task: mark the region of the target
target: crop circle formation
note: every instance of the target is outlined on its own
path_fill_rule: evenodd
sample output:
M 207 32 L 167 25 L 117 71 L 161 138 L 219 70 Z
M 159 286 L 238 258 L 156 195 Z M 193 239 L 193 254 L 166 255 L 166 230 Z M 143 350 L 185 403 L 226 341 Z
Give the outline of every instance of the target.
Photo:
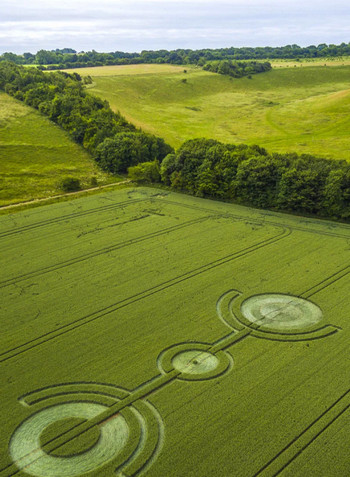
M 128 440 L 129 428 L 125 418 L 119 414 L 115 416 L 100 426 L 100 438 L 92 448 L 78 455 L 67 457 L 59 457 L 48 454 L 41 448 L 40 437 L 46 428 L 58 420 L 70 418 L 80 418 L 91 419 L 106 410 L 106 406 L 95 403 L 66 403 L 44 409 L 28 418 L 16 431 L 10 443 L 10 451 L 13 458 L 19 464 L 20 468 L 25 468 L 26 472 L 32 475 L 44 477 L 59 477 L 80 475 L 97 468 L 113 458 L 123 449 Z
M 246 319 L 257 328 L 264 330 L 278 331 L 282 332 L 287 331 L 295 331 L 310 327 L 321 321 L 322 317 L 322 311 L 317 305 L 307 300 L 293 296 L 281 294 L 264 294 L 250 297 L 243 302 L 241 306 L 241 312 Z
M 97 425 L 92 434 L 93 439 L 89 438 L 87 444 L 79 449 L 81 443 L 78 439 L 78 449 L 74 447 L 74 452 L 59 454 L 55 452 L 47 452 L 43 446 L 42 439 L 50 428 L 54 429 L 56 424 L 65 421 L 81 421 L 93 419 L 107 410 L 108 406 L 93 402 L 67 402 L 42 409 L 27 418 L 16 430 L 11 438 L 9 448 L 13 460 L 18 468 L 33 476 L 40 477 L 74 477 L 99 469 L 113 461 L 115 467 L 122 471 L 126 465 L 131 465 L 136 469 L 144 466 L 144 462 L 151 461 L 153 455 L 159 444 L 158 415 L 154 411 L 153 407 L 141 402 L 134 406 L 129 406 Z
M 175 356 L 172 361 L 174 368 L 182 372 L 193 374 L 205 374 L 212 371 L 216 369 L 219 364 L 219 359 L 214 355 L 208 352 L 192 350 L 188 350 L 180 353 Z
M 217 351 L 213 353 L 209 351 L 210 345 L 205 343 L 185 343 L 177 344 L 163 351 L 158 358 L 158 365 L 161 371 L 166 374 L 175 370 L 179 372 L 178 379 L 192 381 L 206 379 L 211 379 L 219 376 L 231 368 L 232 364 L 232 359 L 230 355 L 223 351 Z

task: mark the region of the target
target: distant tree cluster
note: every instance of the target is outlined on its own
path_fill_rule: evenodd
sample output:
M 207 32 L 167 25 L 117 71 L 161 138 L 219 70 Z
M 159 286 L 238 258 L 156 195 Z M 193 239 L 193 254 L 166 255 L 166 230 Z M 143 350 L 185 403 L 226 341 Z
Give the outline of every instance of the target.
M 7 52 L 0 56 L 0 61 L 12 61 L 20 65 L 48 65 L 48 69 L 62 69 L 66 67 L 71 67 L 72 68 L 108 65 L 128 63 L 130 61 L 138 62 L 137 58 L 141 57 L 139 53 L 126 53 L 122 52 L 104 53 L 99 53 L 94 50 L 87 52 L 78 52 L 70 48 L 63 48 L 65 49 L 47 50 L 40 50 L 35 54 L 27 52 L 20 55 Z
M 193 195 L 231 200 L 247 205 L 317 215 L 350 221 L 350 166 L 347 162 L 320 158 L 309 155 L 299 155 L 295 153 L 277 154 L 270 154 L 264 149 L 258 146 L 224 144 L 216 140 L 194 139 L 184 143 L 175 154 L 170 154 L 162 161 L 160 171 L 163 183 L 175 189 L 189 192 Z
M 222 60 L 215 60 L 207 63 L 203 66 L 204 70 L 212 72 L 230 76 L 231 77 L 238 78 L 268 71 L 272 69 L 271 63 L 267 62 L 248 61 L 242 62 L 243 61 Z
M 251 47 L 190 50 L 192 49 L 160 50 L 153 51 L 144 50 L 139 53 L 114 52 L 100 53 L 94 50 L 87 52 L 78 52 L 70 48 L 51 50 L 41 50 L 34 54 L 28 52 L 18 55 L 8 52 L 0 55 L 0 61 L 12 61 L 18 64 L 38 65 L 42 68 L 53 69 L 58 69 L 88 67 L 108 65 L 117 65 L 147 63 L 166 63 L 182 65 L 191 64 L 203 66 L 210 61 L 217 60 L 250 60 L 320 58 L 350 56 L 350 43 L 342 43 L 338 45 L 322 43 L 317 46 L 313 45 L 302 47 L 295 44 L 281 47 Z
M 171 147 L 165 143 L 163 139 L 143 132 L 128 122 L 118 113 L 113 112 L 109 106 L 108 102 L 87 94 L 83 82 L 77 73 L 69 74 L 63 72 L 45 73 L 35 68 L 26 68 L 10 62 L 1 62 L 0 67 L 0 89 L 14 97 L 37 109 L 68 132 L 76 142 L 92 153 L 96 160 L 104 170 L 114 173 L 126 172 L 128 167 L 143 161 L 161 160 L 169 153 L 173 151 Z

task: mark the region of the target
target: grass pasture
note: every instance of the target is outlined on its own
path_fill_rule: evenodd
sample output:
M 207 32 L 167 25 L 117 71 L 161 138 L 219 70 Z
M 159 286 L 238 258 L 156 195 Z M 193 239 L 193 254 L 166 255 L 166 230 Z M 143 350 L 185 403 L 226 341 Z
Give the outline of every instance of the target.
M 162 64 L 156 65 L 156 67 L 152 64 L 136 64 L 134 65 L 117 65 L 107 66 L 89 67 L 76 69 L 72 69 L 76 72 L 79 73 L 80 69 L 83 75 L 84 76 L 114 76 L 145 75 L 150 74 L 154 75 L 155 71 L 160 75 L 163 74 L 177 74 L 184 71 L 184 69 L 188 68 L 193 69 L 194 67 L 190 65 L 186 67 L 168 64 Z M 67 69 L 62 71 L 69 73 L 73 72 L 71 69 Z
M 327 66 L 331 66 L 350 65 L 350 56 L 344 56 L 342 57 L 335 57 L 313 58 L 303 58 L 298 60 L 288 59 L 271 59 L 269 60 L 273 67 L 292 67 Z
M 79 146 L 73 142 L 63 130 L 31 108 L 4 93 L 0 93 L 0 160 L 1 164 L 0 181 L 0 206 L 55 195 L 62 192 L 59 187 L 60 182 L 64 177 L 71 176 L 79 178 L 83 187 L 89 187 L 91 179 L 94 175 L 101 184 L 116 181 L 99 170 L 89 155 Z
M 350 393 L 349 382 L 350 306 L 348 296 L 350 281 L 350 226 L 251 209 L 153 189 L 129 188 L 12 214 L 0 218 L 2 251 L 0 360 L 2 389 L 0 400 L 3 416 L 0 431 L 0 477 L 121 476 L 177 477 L 256 476 L 346 476 L 350 465 L 348 445 Z
M 169 65 L 139 65 L 126 67 L 105 67 L 76 70 L 82 75 L 90 74 L 94 82 L 90 92 L 108 100 L 112 108 L 121 112 L 128 120 L 147 131 L 161 136 L 173 146 L 178 147 L 183 141 L 196 137 L 214 138 L 224 142 L 258 144 L 274 152 L 293 151 L 338 159 L 350 160 L 350 141 L 348 132 L 350 128 L 349 104 L 350 98 L 350 65 L 337 63 L 330 67 L 309 63 L 300 63 L 304 67 L 281 67 L 280 63 L 270 72 L 247 78 L 233 79 L 192 67 L 185 74 L 182 68 Z

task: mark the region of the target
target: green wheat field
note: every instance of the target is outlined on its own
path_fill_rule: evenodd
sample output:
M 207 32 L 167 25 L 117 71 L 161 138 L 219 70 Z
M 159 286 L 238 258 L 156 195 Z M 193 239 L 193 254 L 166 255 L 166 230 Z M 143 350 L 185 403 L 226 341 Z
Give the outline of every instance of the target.
M 129 188 L 6 215 L 0 218 L 3 257 L 1 271 L 1 377 L 0 476 L 83 477 L 118 476 L 180 477 L 253 476 L 314 477 L 347 476 L 350 468 L 348 441 L 350 394 L 349 383 L 350 307 L 348 294 L 350 282 L 350 226 L 236 206 L 155 189 Z M 205 74 L 193 72 L 189 82 L 207 81 Z M 216 79 L 212 87 L 229 82 L 224 78 Z M 325 82 L 324 95 L 333 95 Z M 97 79 L 100 88 L 109 79 Z M 200 104 L 198 97 L 187 105 Z M 163 114 L 170 114 L 166 101 Z

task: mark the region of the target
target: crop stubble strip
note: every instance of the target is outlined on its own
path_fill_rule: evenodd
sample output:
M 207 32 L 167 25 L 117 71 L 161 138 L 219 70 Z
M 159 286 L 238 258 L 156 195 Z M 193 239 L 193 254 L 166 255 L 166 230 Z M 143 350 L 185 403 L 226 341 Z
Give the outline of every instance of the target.
M 79 392 L 92 392 L 100 395 L 104 395 L 119 399 L 120 393 L 124 397 L 129 394 L 129 391 L 123 387 L 108 383 L 104 383 L 87 381 L 80 381 L 76 382 L 72 382 L 55 384 L 43 387 L 27 393 L 21 396 L 19 400 L 22 404 L 31 406 L 49 398 L 56 398 L 57 396 L 64 395 L 71 392 L 77 392 L 77 388 L 79 388 Z
M 77 257 L 39 269 L 0 282 L 0 288 L 3 288 L 27 279 L 35 277 L 61 269 L 81 262 L 97 256 L 109 253 L 131 245 L 169 233 L 189 226 L 194 225 L 214 217 L 215 216 L 206 216 L 195 219 L 154 232 L 149 233 L 117 244 L 102 248 L 95 251 L 87 253 Z
M 231 261 L 239 258 L 266 246 L 274 243 L 290 235 L 289 229 L 282 228 L 282 232 L 270 238 L 257 243 L 239 251 L 208 263 L 174 278 L 157 285 L 99 310 L 60 327 L 53 331 L 48 332 L 35 339 L 27 341 L 21 345 L 15 347 L 0 354 L 0 363 L 12 358 L 37 346 L 98 319 L 115 311 L 166 289 L 177 284 L 206 272 Z

